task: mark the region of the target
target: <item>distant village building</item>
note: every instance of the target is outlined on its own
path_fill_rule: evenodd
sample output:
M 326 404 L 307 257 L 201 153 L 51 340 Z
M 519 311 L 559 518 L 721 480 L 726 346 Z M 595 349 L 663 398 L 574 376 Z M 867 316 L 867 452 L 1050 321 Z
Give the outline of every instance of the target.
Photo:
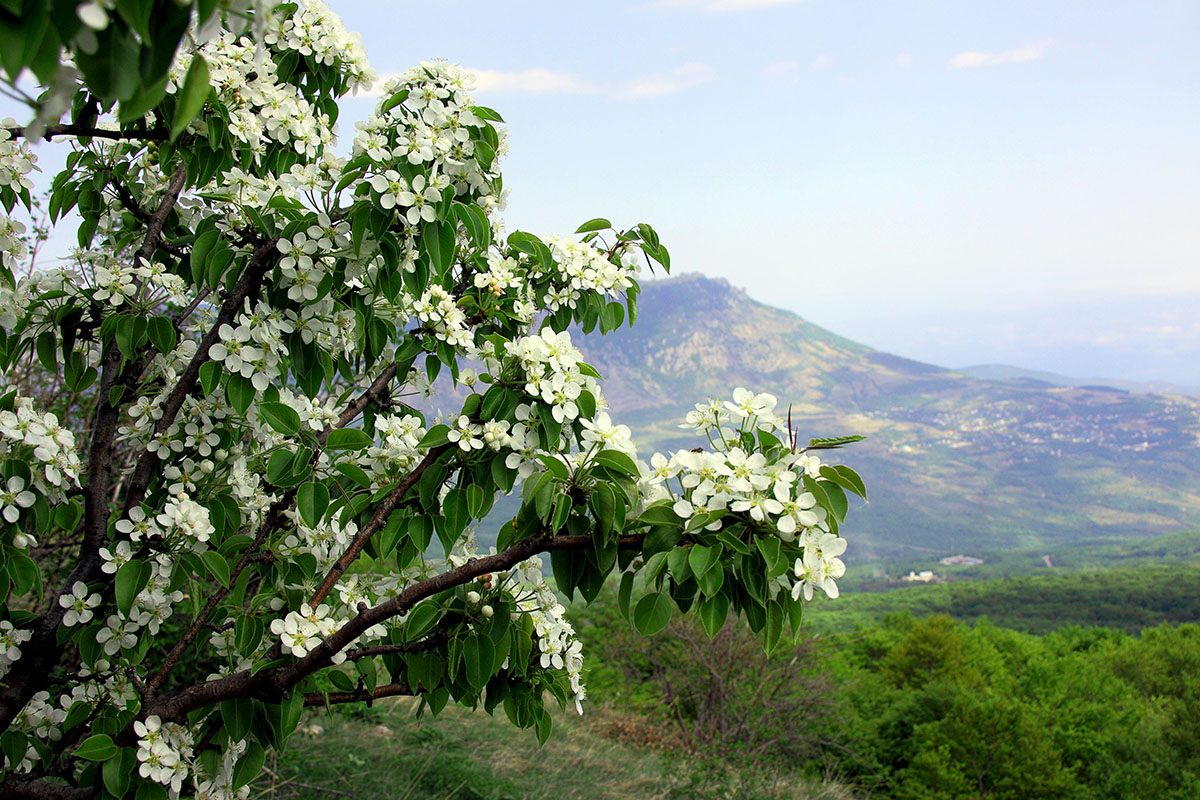
M 959 554 L 941 559 L 940 564 L 948 566 L 962 565 L 973 566 L 984 564 L 984 560 L 979 558 Z
M 1046 553 L 1043 557 L 1043 560 L 1047 567 L 1054 568 L 1055 565 L 1053 563 L 1050 555 Z
M 920 582 L 927 583 L 936 580 L 936 577 L 932 571 L 925 570 L 918 573 L 911 571 L 906 575 L 901 578 L 901 580 L 911 582 Z

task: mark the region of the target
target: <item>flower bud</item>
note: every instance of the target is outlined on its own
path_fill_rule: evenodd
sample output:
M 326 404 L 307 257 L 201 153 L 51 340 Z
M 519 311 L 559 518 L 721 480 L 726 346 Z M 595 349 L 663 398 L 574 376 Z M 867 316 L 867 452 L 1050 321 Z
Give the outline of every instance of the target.
M 479 603 L 481 599 L 481 595 L 477 592 L 471 591 L 466 594 L 466 599 L 468 603 L 475 604 Z
M 486 618 L 491 618 L 494 613 L 492 606 L 488 605 L 484 605 L 481 609 L 482 615 Z

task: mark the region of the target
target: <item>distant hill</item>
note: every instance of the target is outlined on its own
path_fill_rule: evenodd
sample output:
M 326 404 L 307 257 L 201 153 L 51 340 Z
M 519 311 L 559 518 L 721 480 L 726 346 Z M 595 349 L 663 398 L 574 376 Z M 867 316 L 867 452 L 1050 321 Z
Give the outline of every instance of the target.
M 866 478 L 872 502 L 852 510 L 847 535 L 856 558 L 907 558 L 986 550 L 1017 549 L 1175 532 L 1200 525 L 1200 398 L 1134 393 L 1103 386 L 1058 386 L 1036 381 L 983 379 L 875 350 L 811 324 L 795 314 L 760 303 L 721 280 L 685 275 L 645 284 L 634 328 L 578 339 L 589 361 L 601 371 L 614 416 L 633 427 L 646 457 L 653 451 L 700 445 L 676 427 L 691 406 L 708 396 L 727 397 L 737 385 L 777 394 L 805 438 L 858 432 L 871 437 L 842 455 Z
M 1105 386 L 1138 393 L 1178 394 L 1200 396 L 1200 386 L 1186 386 L 1156 381 L 1144 382 L 1107 378 L 1077 378 L 1046 371 L 1034 370 L 1003 364 L 985 364 L 959 368 L 955 371 L 977 378 L 993 380 L 1036 382 L 1054 386 Z
M 1162 623 L 1183 623 L 1200 621 L 1200 565 L 1162 564 L 1125 569 L 1027 576 L 911 586 L 884 593 L 849 592 L 834 601 L 822 601 L 806 613 L 807 624 L 821 632 L 846 632 L 878 621 L 888 614 L 907 611 L 918 617 L 944 613 L 965 622 L 985 618 L 995 625 L 1041 635 L 1069 625 L 1110 627 L 1131 634 Z

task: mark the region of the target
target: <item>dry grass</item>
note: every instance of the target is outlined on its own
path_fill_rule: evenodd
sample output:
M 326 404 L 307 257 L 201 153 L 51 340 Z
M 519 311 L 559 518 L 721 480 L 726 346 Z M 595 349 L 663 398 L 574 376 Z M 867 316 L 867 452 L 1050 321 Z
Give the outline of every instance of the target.
M 816 785 L 776 780 L 747 781 L 726 771 L 714 782 L 710 769 L 694 768 L 675 732 L 633 714 L 605 708 L 591 709 L 582 719 L 573 713 L 557 713 L 551 740 L 540 749 L 532 732 L 516 730 L 504 717 L 448 707 L 438 718 L 415 719 L 412 699 L 396 699 L 355 714 L 308 714 L 284 754 L 268 760 L 267 770 L 253 786 L 253 800 L 414 800 L 432 798 L 463 800 L 601 800 L 753 797 L 776 800 L 856 800 L 843 788 L 831 781 Z

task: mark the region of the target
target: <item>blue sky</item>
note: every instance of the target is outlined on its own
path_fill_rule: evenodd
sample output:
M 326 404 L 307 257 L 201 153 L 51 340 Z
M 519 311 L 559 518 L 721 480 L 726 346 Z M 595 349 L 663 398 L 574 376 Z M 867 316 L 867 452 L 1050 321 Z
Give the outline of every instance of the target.
M 1200 2 L 871 2 L 820 0 L 636 0 L 632 2 L 529 2 L 330 0 L 349 28 L 361 32 L 371 63 L 385 76 L 429 58 L 446 58 L 478 72 L 477 99 L 504 114 L 512 147 L 503 164 L 509 196 L 508 228 L 560 234 L 597 215 L 621 224 L 650 221 L 672 252 L 674 269 L 722 277 L 759 299 L 880 349 L 950 367 L 997 361 L 1072 375 L 1167 381 L 1200 388 L 1200 47 Z M 365 95 L 345 102 L 341 130 L 347 140 L 376 99 Z
M 479 71 L 477 98 L 506 116 L 512 149 L 505 163 L 509 226 L 547 233 L 569 230 L 592 216 L 653 223 L 672 250 L 675 269 L 725 277 L 754 296 L 876 347 L 951 366 L 998 361 L 1073 374 L 1200 383 L 1200 151 L 1195 144 L 1200 121 L 1200 4 L 1081 2 L 909 3 L 760 0 L 646 0 L 632 3 L 333 2 L 349 28 L 362 32 L 369 57 L 380 73 L 398 72 L 423 59 L 442 57 Z M 347 104 L 344 122 L 367 113 L 365 97 Z

